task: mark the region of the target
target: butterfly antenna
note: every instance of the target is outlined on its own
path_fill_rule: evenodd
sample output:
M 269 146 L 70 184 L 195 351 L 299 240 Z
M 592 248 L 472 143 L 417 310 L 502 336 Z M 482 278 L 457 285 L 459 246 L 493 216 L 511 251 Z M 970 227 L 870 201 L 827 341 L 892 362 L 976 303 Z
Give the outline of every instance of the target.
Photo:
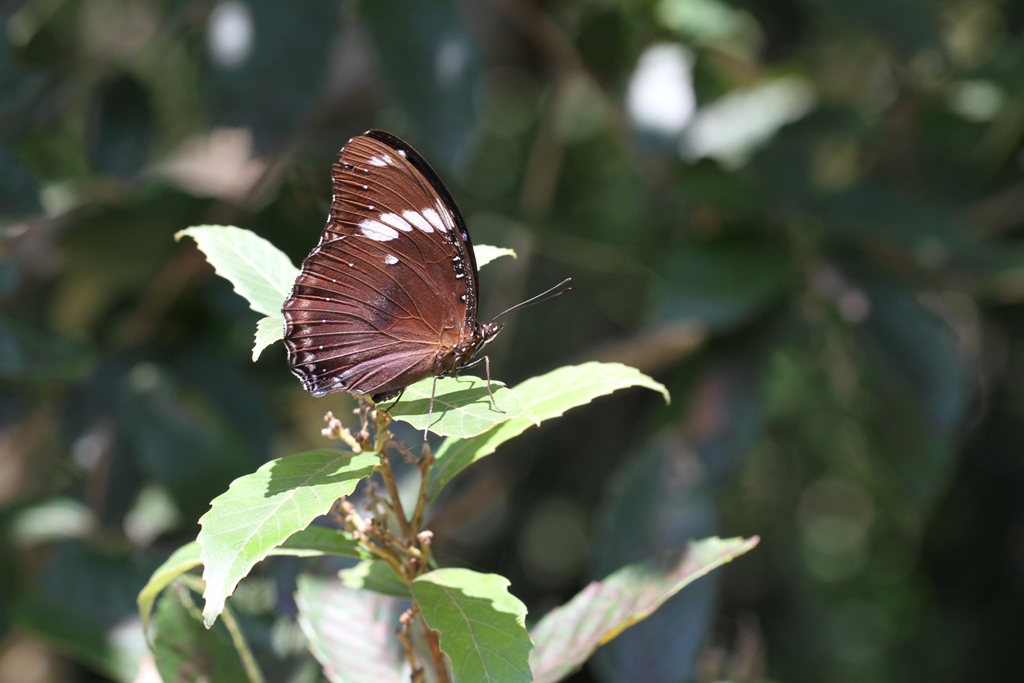
M 564 280 L 551 288 L 520 303 L 515 305 L 499 314 L 492 319 L 492 322 L 513 311 L 521 308 L 540 303 L 572 290 L 568 284 L 572 279 L 571 277 Z

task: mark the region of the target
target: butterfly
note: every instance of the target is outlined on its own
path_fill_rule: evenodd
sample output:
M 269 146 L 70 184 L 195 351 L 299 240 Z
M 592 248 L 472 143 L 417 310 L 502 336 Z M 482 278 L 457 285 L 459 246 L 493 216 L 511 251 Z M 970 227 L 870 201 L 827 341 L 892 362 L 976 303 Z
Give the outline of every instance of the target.
M 385 131 L 371 130 L 346 142 L 333 169 L 333 195 L 330 213 L 319 243 L 305 260 L 283 309 L 289 366 L 308 392 L 318 397 L 338 391 L 371 396 L 376 403 L 399 395 L 406 386 L 428 377 L 441 377 L 468 366 L 478 351 L 501 331 L 503 324 L 495 322 L 503 314 L 544 297 L 568 281 L 481 324 L 477 319 L 479 297 L 477 264 L 467 226 L 450 192 L 422 156 L 401 139 Z M 488 386 L 490 394 L 490 360 L 484 355 Z

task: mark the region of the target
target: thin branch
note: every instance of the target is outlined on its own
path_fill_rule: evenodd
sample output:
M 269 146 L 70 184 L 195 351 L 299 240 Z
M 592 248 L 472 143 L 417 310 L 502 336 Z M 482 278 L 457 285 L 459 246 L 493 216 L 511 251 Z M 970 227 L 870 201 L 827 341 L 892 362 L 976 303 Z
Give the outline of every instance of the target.
M 418 530 L 422 529 L 424 523 L 428 498 L 430 467 L 435 461 L 428 443 L 424 443 L 423 448 L 422 457 L 416 461 L 417 466 L 420 470 L 421 474 L 421 482 L 416 507 L 414 511 L 411 524 L 414 530 Z
M 231 637 L 232 642 L 241 659 L 250 683 L 264 683 L 265 679 L 251 651 L 233 614 L 232 610 L 225 605 L 224 609 L 221 615 L 223 622 Z
M 231 638 L 234 647 L 238 653 L 246 673 L 249 683 L 265 683 L 265 679 L 237 621 L 230 607 L 226 603 L 220 616 L 223 623 Z M 205 586 L 200 578 L 185 573 L 177 580 L 183 585 L 201 595 Z M 182 601 L 192 602 L 191 597 L 185 597 Z M 202 616 L 198 615 L 199 620 L 202 621 Z M 191 607 L 195 609 L 194 602 Z
M 374 469 L 380 472 L 388 491 L 391 505 L 404 539 L 411 544 L 416 543 L 416 532 L 410 523 L 400 499 L 397 484 L 390 463 L 387 451 L 388 443 L 392 440 L 392 436 L 386 427 L 391 418 L 386 411 L 376 411 L 376 440 L 375 449 L 381 456 L 381 465 Z
M 407 582 L 406 576 L 408 572 L 405 566 L 398 557 L 387 549 L 376 545 L 368 541 L 364 544 L 370 552 L 388 564 L 398 577 Z
M 397 486 L 389 460 L 386 454 L 382 454 L 382 464 L 375 469 L 380 472 L 388 490 L 391 506 L 393 510 L 404 539 L 409 542 L 414 542 L 416 537 L 414 530 L 405 514 L 403 506 L 400 499 Z
M 339 499 L 340 514 L 335 513 L 360 544 L 376 557 L 385 561 L 402 581 L 409 584 L 418 576 L 432 567 L 431 547 L 432 533 L 428 531 L 417 532 L 424 522 L 430 466 L 435 462 L 429 448 L 425 445 L 422 457 L 415 461 L 421 473 L 420 491 L 411 523 L 405 514 L 388 454 L 394 449 L 410 458 L 408 451 L 396 441 L 387 428 L 391 418 L 385 410 L 377 410 L 370 401 L 360 400 L 360 408 L 355 412 L 361 419 L 362 429 L 352 437 L 365 450 L 371 448 L 381 456 L 381 464 L 374 469 L 380 473 L 388 492 L 387 498 L 378 496 L 376 490 L 371 488 L 367 505 L 376 516 L 365 521 L 346 498 Z M 418 614 L 422 625 L 438 683 L 452 683 L 436 634 L 428 626 L 415 606 L 401 616 L 402 627 L 396 633 L 412 669 L 412 683 L 423 683 L 425 669 L 418 665 L 410 627 Z M 386 519 L 389 514 L 395 515 L 403 537 L 397 537 L 388 527 Z M 328 416 L 329 431 L 339 435 L 343 430 L 333 416 Z M 372 444 L 370 433 L 371 421 L 373 430 Z
M 361 542 L 363 547 L 376 557 L 386 562 L 399 577 L 405 580 L 408 572 L 400 556 L 389 548 L 386 543 L 382 542 L 378 545 L 370 535 L 370 524 L 366 522 L 359 516 L 354 507 L 347 499 L 342 498 L 337 501 L 343 512 L 339 517 L 341 521 L 356 540 Z
M 424 635 L 430 650 L 438 683 L 451 683 L 451 679 L 448 675 L 448 669 L 445 663 L 444 655 L 440 647 L 437 635 L 426 623 L 421 612 L 417 614 L 424 630 Z
M 418 613 L 418 605 L 414 604 L 399 617 L 401 627 L 396 630 L 396 634 L 403 647 L 404 652 L 412 673 L 411 678 L 411 683 L 421 683 L 424 679 L 424 672 L 423 667 L 419 665 L 416 655 L 415 648 L 411 633 L 411 626 L 416 614 Z

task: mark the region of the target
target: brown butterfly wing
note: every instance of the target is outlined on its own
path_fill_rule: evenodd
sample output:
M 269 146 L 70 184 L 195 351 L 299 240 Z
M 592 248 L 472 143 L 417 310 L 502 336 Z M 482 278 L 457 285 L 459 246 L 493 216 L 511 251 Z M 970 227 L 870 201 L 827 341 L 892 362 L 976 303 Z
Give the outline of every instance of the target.
M 441 181 L 420 156 L 399 139 L 377 130 L 349 140 L 333 169 L 334 191 L 331 213 L 319 244 L 303 262 L 301 272 L 283 309 L 286 324 L 285 339 L 290 366 L 310 393 L 319 396 L 342 389 L 356 394 L 387 394 L 437 372 L 440 357 L 471 337 L 476 327 L 476 268 L 461 215 Z

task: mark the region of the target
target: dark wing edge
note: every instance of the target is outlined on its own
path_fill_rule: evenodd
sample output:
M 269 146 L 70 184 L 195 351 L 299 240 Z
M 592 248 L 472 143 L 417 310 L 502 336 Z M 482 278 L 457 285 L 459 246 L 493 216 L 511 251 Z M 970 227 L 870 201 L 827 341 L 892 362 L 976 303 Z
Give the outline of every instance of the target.
M 378 141 L 397 151 L 402 152 L 404 157 L 420 172 L 438 194 L 454 219 L 472 268 L 472 281 L 471 285 L 474 302 L 479 302 L 478 279 L 478 268 L 472 243 L 465 221 L 452 195 L 439 176 L 424 158 L 414 149 L 404 141 L 391 133 L 376 129 L 367 130 L 363 135 Z

